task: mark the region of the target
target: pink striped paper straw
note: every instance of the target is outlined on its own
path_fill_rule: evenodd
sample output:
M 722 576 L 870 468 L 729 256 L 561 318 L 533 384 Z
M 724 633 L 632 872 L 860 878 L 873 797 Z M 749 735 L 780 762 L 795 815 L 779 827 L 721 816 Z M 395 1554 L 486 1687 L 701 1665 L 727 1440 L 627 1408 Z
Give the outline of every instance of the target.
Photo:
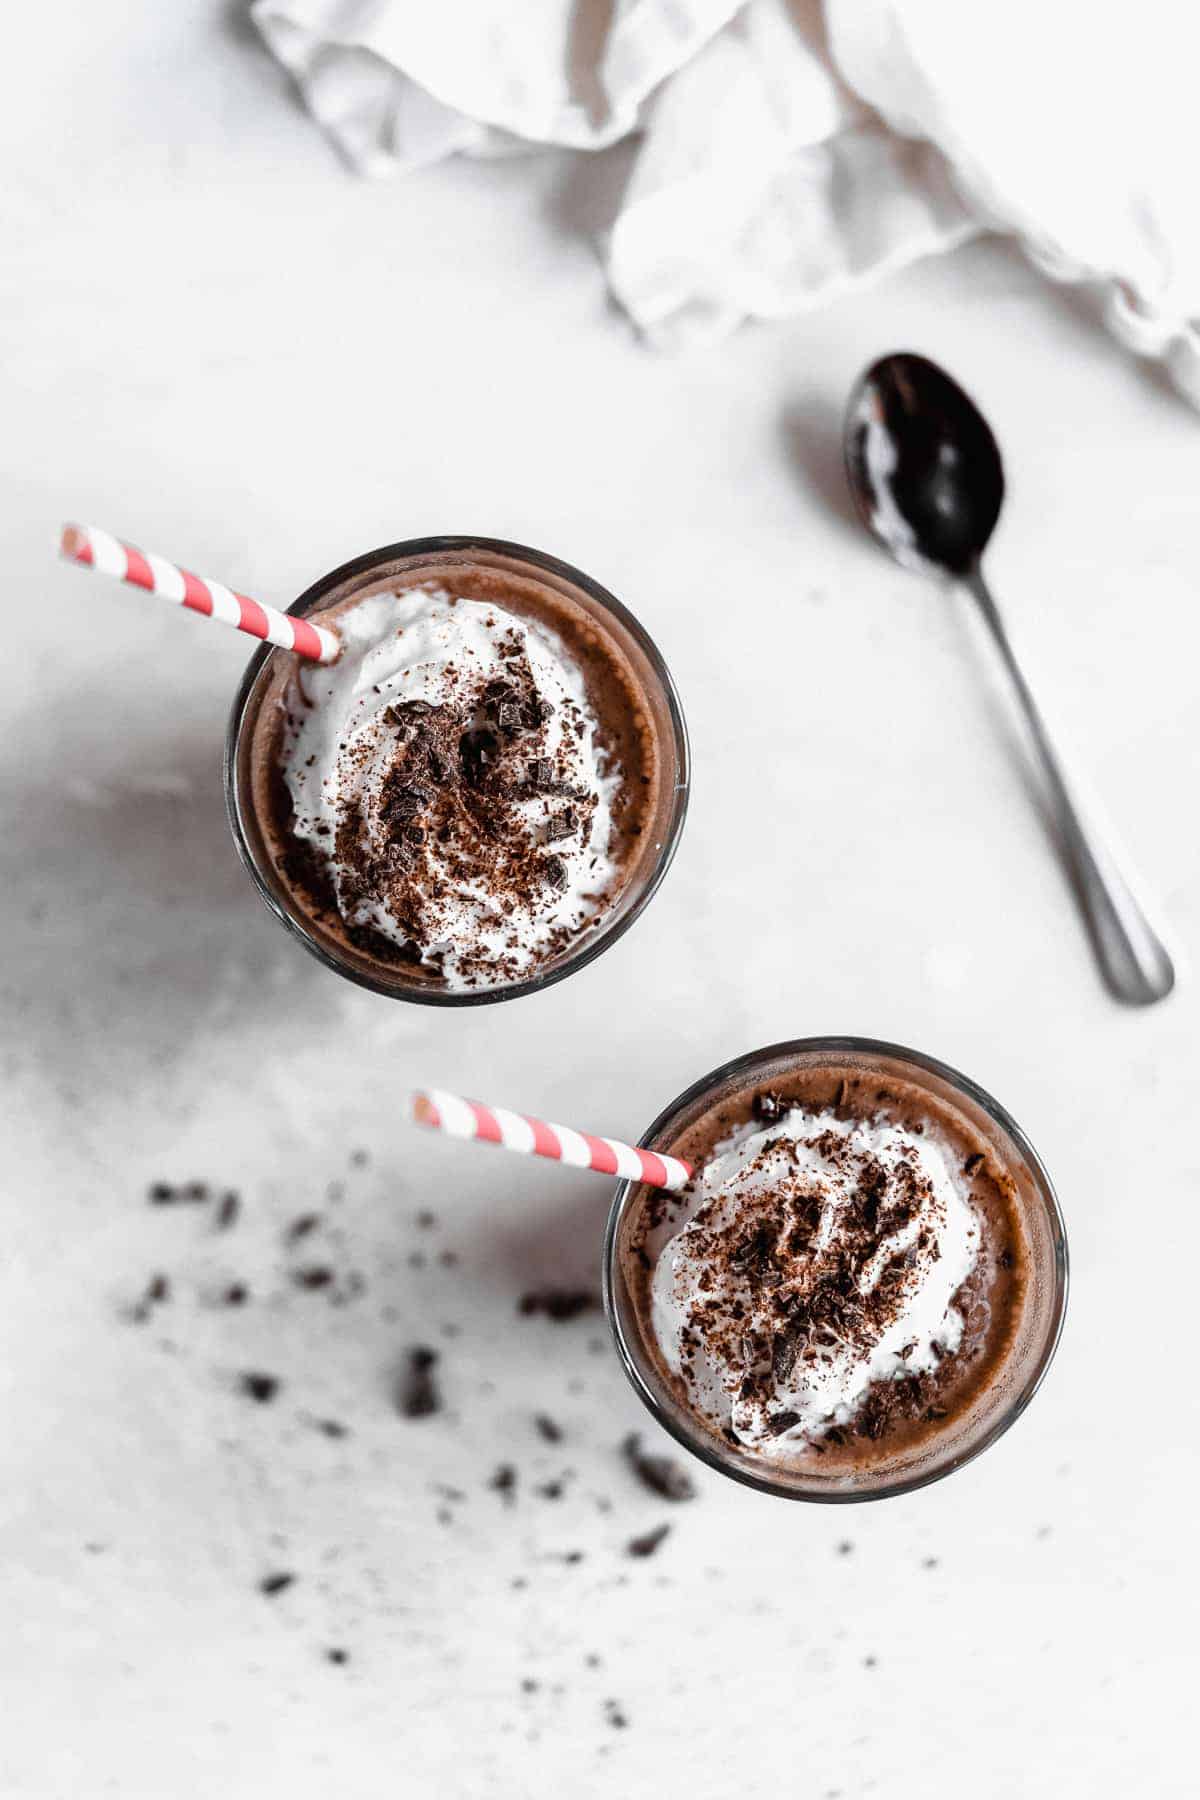
M 335 661 L 340 647 L 335 633 L 259 603 L 214 581 L 204 580 L 157 555 L 142 552 L 100 528 L 71 524 L 62 529 L 61 548 L 64 557 L 211 617 L 303 657 L 326 664 Z
M 597 1172 L 626 1178 L 671 1191 L 683 1188 L 691 1178 L 691 1167 L 680 1159 L 631 1146 L 616 1140 L 593 1136 L 499 1108 L 488 1107 L 436 1088 L 414 1092 L 410 1105 L 414 1120 L 457 1139 L 472 1139 L 498 1144 L 517 1153 L 538 1155 Z

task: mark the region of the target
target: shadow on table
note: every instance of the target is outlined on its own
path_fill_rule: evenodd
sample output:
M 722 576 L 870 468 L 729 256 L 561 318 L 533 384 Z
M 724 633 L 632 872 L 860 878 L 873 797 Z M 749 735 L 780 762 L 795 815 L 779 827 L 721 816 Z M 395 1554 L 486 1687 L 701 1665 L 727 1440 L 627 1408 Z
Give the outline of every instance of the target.
M 207 731 L 192 736 L 129 746 L 128 762 L 107 765 L 101 778 L 71 775 L 52 786 L 25 792 L 20 813 L 0 845 L 13 996 L 21 1019 L 19 1046 L 53 1077 L 96 1095 L 140 1077 L 149 1082 L 184 1059 L 200 1037 L 236 1039 L 303 1019 L 309 1032 L 336 1003 L 337 983 L 290 941 L 260 904 L 237 858 L 224 816 L 219 753 Z
M 779 414 L 779 437 L 787 460 L 800 479 L 843 527 L 862 539 L 863 529 L 849 491 L 843 456 L 843 421 L 846 396 L 814 389 L 790 398 Z
M 562 178 L 552 184 L 545 205 L 548 221 L 558 230 L 569 236 L 592 238 L 607 230 L 615 219 L 637 152 L 637 145 L 627 140 L 602 151 L 562 158 Z

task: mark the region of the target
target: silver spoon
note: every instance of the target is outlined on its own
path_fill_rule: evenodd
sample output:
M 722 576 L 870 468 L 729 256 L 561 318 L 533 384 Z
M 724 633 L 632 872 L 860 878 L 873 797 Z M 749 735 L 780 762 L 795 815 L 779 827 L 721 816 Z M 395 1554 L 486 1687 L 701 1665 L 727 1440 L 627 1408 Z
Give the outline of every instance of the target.
M 1083 821 L 1043 717 L 1020 666 L 982 572 L 981 558 L 997 522 L 1004 496 L 1003 466 L 994 435 L 969 397 L 943 370 L 919 355 L 894 352 L 871 365 L 851 392 L 845 423 L 845 457 L 850 490 L 867 529 L 903 565 L 930 576 L 959 583 L 974 596 L 1008 670 L 1041 760 L 1061 842 L 1103 975 L 1113 994 L 1127 1004 L 1148 1005 L 1168 996 L 1176 982 L 1172 960 L 1112 856 Z

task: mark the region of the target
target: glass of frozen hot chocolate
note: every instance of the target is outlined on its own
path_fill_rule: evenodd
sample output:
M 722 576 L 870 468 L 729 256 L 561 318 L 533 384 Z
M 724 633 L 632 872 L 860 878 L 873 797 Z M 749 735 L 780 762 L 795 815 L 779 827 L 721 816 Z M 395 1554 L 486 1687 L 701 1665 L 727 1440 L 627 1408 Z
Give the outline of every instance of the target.
M 689 751 L 679 702 L 664 663 L 644 630 L 617 600 L 582 573 L 538 551 L 490 539 L 440 537 L 393 545 L 344 566 L 315 584 L 290 611 L 335 632 L 341 648 L 333 663 L 303 662 L 285 650 L 264 649 L 251 661 L 235 704 L 226 751 L 226 793 L 235 842 L 260 892 L 275 914 L 328 966 L 379 993 L 429 1004 L 477 1004 L 532 992 L 585 965 L 628 929 L 655 891 L 672 858 L 685 816 Z
M 699 1457 L 733 1477 L 777 1495 L 815 1501 L 855 1501 L 884 1497 L 924 1485 L 958 1468 L 996 1440 L 1028 1404 L 1054 1354 L 1066 1305 L 1067 1255 L 1062 1218 L 1049 1177 L 1031 1145 L 1004 1109 L 966 1077 L 922 1054 L 869 1040 L 830 1037 L 779 1045 L 741 1058 L 695 1084 L 656 1121 L 642 1143 L 692 1164 L 692 1181 L 676 1194 L 625 1181 L 613 1205 L 605 1251 L 605 1300 L 622 1361 L 637 1391 L 662 1424 Z

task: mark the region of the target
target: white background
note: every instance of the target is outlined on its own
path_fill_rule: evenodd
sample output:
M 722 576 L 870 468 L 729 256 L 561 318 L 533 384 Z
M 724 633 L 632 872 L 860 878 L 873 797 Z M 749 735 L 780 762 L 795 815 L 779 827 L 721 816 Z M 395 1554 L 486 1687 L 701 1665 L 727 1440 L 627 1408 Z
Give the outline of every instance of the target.
M 346 175 L 230 6 L 108 4 L 26 9 L 3 58 L 2 369 L 4 1173 L 0 1330 L 4 1475 L 0 1490 L 0 1793 L 25 1798 L 607 1794 L 1054 1797 L 1186 1792 L 1195 1688 L 1197 986 L 1143 1015 L 1106 999 L 1036 810 L 1002 688 L 965 605 L 890 567 L 848 521 L 839 468 L 838 414 L 852 376 L 888 347 L 934 353 L 982 400 L 1007 452 L 1011 494 L 989 567 L 1045 696 L 1187 954 L 1200 931 L 1197 699 L 1198 420 L 1002 246 L 986 243 L 826 311 L 675 362 L 649 356 L 606 302 L 590 241 L 622 162 L 457 164 L 379 187 Z M 1075 1289 L 1060 1357 L 1030 1415 L 977 1465 L 925 1493 L 862 1509 L 800 1508 L 708 1477 L 653 1562 L 628 1561 L 623 1544 L 670 1511 L 635 1488 L 617 1449 L 641 1415 L 593 1319 L 562 1327 L 517 1317 L 517 1295 L 540 1279 L 595 1280 L 606 1184 L 408 1131 L 399 1118 L 404 1088 L 428 1080 L 613 1134 L 637 1134 L 681 1087 L 731 1053 L 822 1030 L 910 1041 L 968 1070 L 1015 1111 L 1056 1175 L 1072 1235 Z M 612 587 L 645 621 L 678 677 L 696 753 L 692 815 L 669 881 L 639 926 L 592 968 L 536 1000 L 441 1014 L 361 994 L 308 959 L 259 906 L 228 842 L 219 784 L 220 743 L 246 640 L 54 561 L 57 525 L 84 517 L 262 597 L 286 603 L 319 573 L 372 546 L 438 530 L 502 534 L 564 555 Z M 281 1231 L 305 1209 L 324 1213 L 313 1251 L 368 1281 L 353 1306 L 291 1289 Z M 391 1406 L 393 1371 L 412 1342 L 440 1344 L 447 1413 L 409 1424 Z M 221 1237 L 201 1209 L 147 1207 L 147 1182 L 196 1176 L 242 1189 L 243 1218 Z M 172 1298 L 146 1326 L 124 1315 L 157 1269 L 171 1274 Z M 277 1402 L 257 1409 L 233 1389 L 247 1366 L 282 1376 Z M 500 1459 L 521 1470 L 515 1507 L 485 1487 Z M 236 1277 L 255 1295 L 240 1313 L 210 1303 Z M 538 1408 L 568 1430 L 558 1449 L 533 1435 Z M 299 1578 L 274 1601 L 255 1589 L 276 1568 Z M 353 1431 L 334 1443 L 309 1423 L 330 1412 Z M 560 1502 L 531 1488 L 571 1468 Z

